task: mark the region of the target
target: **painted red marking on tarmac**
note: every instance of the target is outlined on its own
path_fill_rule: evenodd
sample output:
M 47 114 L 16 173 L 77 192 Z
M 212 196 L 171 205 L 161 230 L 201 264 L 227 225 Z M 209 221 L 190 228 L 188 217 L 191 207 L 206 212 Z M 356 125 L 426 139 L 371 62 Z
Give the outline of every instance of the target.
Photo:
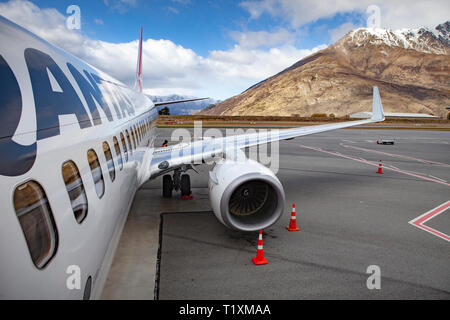
M 446 201 L 448 202 L 444 203 L 437 207 L 431 210 L 412 220 L 408 222 L 413 225 L 438 237 L 450 242 L 450 236 L 447 235 L 437 230 L 423 224 L 425 223 L 431 219 L 442 213 L 450 208 L 450 201 Z
M 318 148 L 306 146 L 304 145 L 300 145 L 300 147 L 317 151 L 329 154 L 348 159 L 363 163 L 377 167 L 380 165 L 378 163 L 374 163 L 364 159 L 360 158 L 356 158 L 351 156 L 336 152 L 328 151 Z M 424 180 L 437 183 L 448 186 L 450 187 L 450 184 L 444 181 L 439 180 L 415 174 L 396 168 L 389 167 L 385 166 L 382 167 L 386 170 L 390 170 L 396 172 L 402 173 L 406 175 L 412 176 Z
M 358 150 L 370 152 L 374 153 L 387 155 L 389 156 L 403 158 L 417 161 L 425 163 L 433 164 L 450 167 L 450 164 L 443 163 L 434 161 L 417 158 L 409 156 L 385 152 L 376 150 L 368 149 L 360 147 L 345 145 L 341 145 L 348 148 L 352 148 Z

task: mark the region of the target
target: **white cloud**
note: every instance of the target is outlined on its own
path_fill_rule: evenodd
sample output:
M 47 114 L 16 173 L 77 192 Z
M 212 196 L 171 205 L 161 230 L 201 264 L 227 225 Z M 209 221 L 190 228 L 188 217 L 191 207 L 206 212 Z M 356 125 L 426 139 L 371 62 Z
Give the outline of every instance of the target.
M 177 3 L 184 5 L 187 5 L 191 4 L 191 0 L 171 0 L 172 2 Z
M 354 23 L 348 22 L 343 24 L 337 28 L 329 30 L 329 33 L 333 42 L 335 42 L 342 38 L 346 33 L 358 27 L 353 24 Z
M 273 17 L 282 18 L 291 24 L 292 27 L 297 28 L 303 25 L 317 20 L 321 18 L 331 17 L 338 13 L 340 13 L 363 9 L 367 6 L 363 2 L 372 2 L 374 1 L 360 0 L 325 0 L 321 1 L 309 0 L 296 1 L 288 0 L 262 0 L 258 1 L 254 0 L 250 0 L 241 2 L 241 6 L 249 12 L 252 19 L 258 19 L 262 14 L 266 13 Z
M 103 0 L 104 4 L 111 9 L 123 14 L 124 13 L 128 11 L 130 7 L 136 7 L 137 5 L 138 0 Z
M 321 46 L 311 49 L 298 49 L 289 43 L 290 36 L 287 31 L 280 30 L 272 34 L 263 32 L 241 33 L 236 33 L 237 37 L 241 37 L 241 41 L 229 50 L 212 50 L 206 58 L 197 54 L 192 50 L 176 44 L 169 40 L 160 40 L 148 39 L 143 42 L 143 75 L 145 92 L 150 94 L 165 95 L 176 93 L 186 95 L 212 97 L 218 99 L 224 99 L 241 92 L 256 83 L 279 72 L 306 56 L 326 46 Z M 26 28 L 59 47 L 71 53 L 128 85 L 133 85 L 134 81 L 138 46 L 138 40 L 124 43 L 112 43 L 91 39 L 78 31 L 66 29 L 65 24 L 66 17 L 54 9 L 41 9 L 30 2 L 22 0 L 16 0 L 5 3 L 0 3 L 0 14 Z M 267 49 L 258 49 L 262 42 L 263 35 L 267 37 L 271 45 L 286 43 L 280 46 Z
M 420 1 L 391 0 L 379 1 L 375 2 L 372 0 L 325 0 L 321 1 L 311 0 L 303 0 L 299 1 L 287 0 L 250 0 L 241 2 L 241 6 L 249 12 L 251 19 L 257 19 L 264 14 L 283 19 L 295 28 L 322 18 L 331 18 L 337 14 L 342 13 L 358 12 L 365 15 L 365 11 L 369 5 L 378 5 L 381 10 L 381 27 L 394 29 L 405 28 L 410 28 L 424 26 L 433 27 L 448 20 L 448 15 L 450 11 L 450 2 L 446 0 Z
M 381 11 L 381 27 L 394 29 L 409 28 L 415 28 L 425 26 L 430 28 L 434 28 L 439 24 L 446 22 L 449 18 L 450 8 L 450 2 L 445 0 L 421 1 L 405 1 L 395 0 L 395 1 L 383 3 L 380 5 Z
M 179 13 L 178 9 L 177 9 L 173 7 L 169 6 L 168 8 L 167 6 L 167 10 L 172 13 L 176 14 L 180 14 Z
M 234 31 L 230 32 L 231 38 L 238 42 L 240 46 L 247 48 L 272 47 L 286 44 L 291 43 L 295 40 L 295 34 L 290 32 L 285 29 L 280 29 L 276 32 L 258 31 L 250 31 L 244 32 Z

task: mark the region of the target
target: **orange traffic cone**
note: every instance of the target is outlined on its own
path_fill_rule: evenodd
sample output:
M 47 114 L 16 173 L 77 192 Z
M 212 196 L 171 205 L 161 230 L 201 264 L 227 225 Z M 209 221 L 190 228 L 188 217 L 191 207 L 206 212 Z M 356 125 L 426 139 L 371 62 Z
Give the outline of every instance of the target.
M 295 204 L 293 204 L 292 212 L 291 215 L 290 224 L 285 228 L 289 231 L 299 231 L 299 228 L 297 227 L 296 218 L 296 213 Z
M 258 244 L 257 252 L 256 257 L 253 257 L 252 260 L 253 261 L 255 265 L 263 265 L 268 264 L 268 261 L 264 258 L 263 249 L 262 230 L 260 230 Z
M 382 167 L 382 163 L 380 159 L 379 164 L 379 165 L 377 173 L 379 174 L 383 174 Z

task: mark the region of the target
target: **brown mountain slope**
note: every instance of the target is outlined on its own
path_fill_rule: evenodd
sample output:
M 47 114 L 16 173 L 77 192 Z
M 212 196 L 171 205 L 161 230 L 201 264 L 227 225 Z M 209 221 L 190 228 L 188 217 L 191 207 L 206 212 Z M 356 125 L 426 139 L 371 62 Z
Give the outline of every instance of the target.
M 435 37 L 432 33 L 423 32 L 408 34 L 412 40 L 386 30 L 382 33 L 378 32 L 369 32 L 365 29 L 358 29 L 349 33 L 335 44 L 300 61 L 276 75 L 250 88 L 241 94 L 224 101 L 213 108 L 201 113 L 215 115 L 270 115 L 289 116 L 293 115 L 308 116 L 314 113 L 333 113 L 339 117 L 361 111 L 370 111 L 373 85 L 379 86 L 385 112 L 431 113 L 440 116 L 447 115 L 445 107 L 450 105 L 450 52 L 448 39 Z M 443 25 L 449 28 L 449 22 Z

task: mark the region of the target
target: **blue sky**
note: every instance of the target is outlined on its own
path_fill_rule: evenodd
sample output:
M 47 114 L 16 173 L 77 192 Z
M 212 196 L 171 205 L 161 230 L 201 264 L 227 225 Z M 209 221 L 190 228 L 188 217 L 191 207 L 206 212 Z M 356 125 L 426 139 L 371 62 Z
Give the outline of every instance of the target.
M 186 48 L 190 48 L 200 55 L 207 56 L 210 50 L 226 50 L 233 46 L 236 41 L 230 37 L 230 33 L 237 30 L 256 31 L 264 30 L 273 31 L 282 28 L 286 28 L 293 32 L 299 32 L 294 41 L 297 47 L 311 48 L 324 43 L 328 44 L 332 42 L 328 30 L 336 28 L 343 23 L 350 21 L 358 25 L 362 25 L 364 18 L 362 13 L 357 11 L 337 15 L 306 24 L 296 29 L 290 27 L 288 22 L 279 17 L 272 17 L 267 14 L 262 15 L 259 19 L 251 19 L 247 10 L 240 5 L 243 1 L 235 0 L 130 0 L 129 3 L 111 0 L 107 1 L 99 0 L 92 1 L 56 0 L 32 0 L 41 8 L 54 8 L 64 14 L 69 5 L 75 4 L 80 7 L 82 16 L 82 31 L 92 38 L 110 42 L 124 42 L 131 41 L 137 38 L 140 24 L 144 27 L 145 37 L 157 39 L 168 39 Z
M 446 0 L 423 1 L 387 0 L 219 0 L 47 0 L 0 0 L 0 13 L 6 17 L 127 84 L 133 86 L 136 63 L 137 41 L 140 25 L 144 27 L 144 87 L 146 93 L 157 95 L 179 94 L 194 96 L 207 96 L 219 99 L 224 99 L 240 93 L 252 85 L 283 70 L 299 60 L 332 44 L 352 29 L 366 26 L 368 15 L 366 11 L 371 4 L 379 7 L 381 19 L 380 27 L 393 29 L 425 26 L 432 27 L 447 20 L 450 12 L 450 2 Z M 68 15 L 65 11 L 69 5 L 79 5 L 81 12 L 81 30 L 67 30 L 65 23 Z

